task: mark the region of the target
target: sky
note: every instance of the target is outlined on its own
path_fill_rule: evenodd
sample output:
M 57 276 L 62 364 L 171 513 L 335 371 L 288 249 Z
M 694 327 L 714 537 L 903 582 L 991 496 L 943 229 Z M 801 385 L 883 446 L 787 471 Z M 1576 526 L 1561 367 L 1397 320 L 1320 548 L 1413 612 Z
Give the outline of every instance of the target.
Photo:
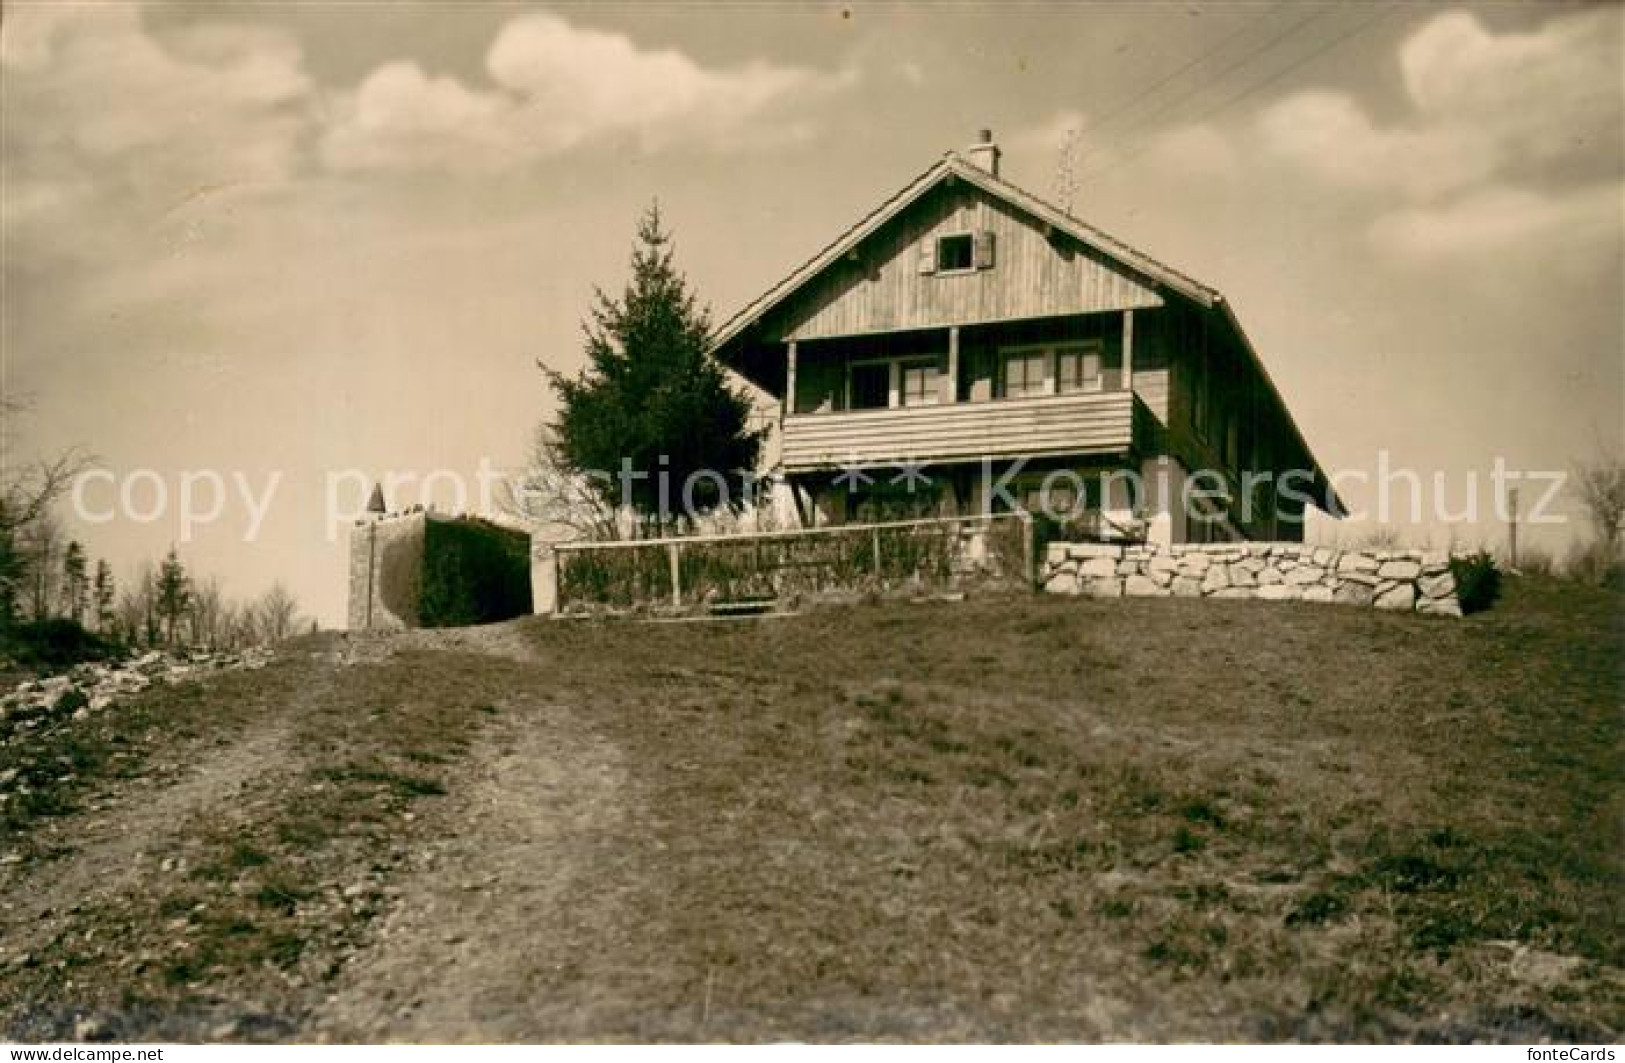
M 1420 520 L 1388 514 L 1411 543 L 1500 544 L 1489 477 L 1494 467 L 1555 472 L 1625 447 L 1625 43 L 1621 7 L 1556 4 L 896 4 L 44 3 L 8 0 L 0 16 L 0 388 L 28 406 L 4 425 L 7 466 L 82 447 L 102 469 L 64 523 L 122 576 L 174 545 L 191 568 L 248 597 L 280 578 L 323 624 L 343 623 L 346 514 L 363 505 L 367 482 L 398 474 L 389 504 L 454 503 L 450 478 L 522 465 L 532 431 L 553 409 L 537 360 L 567 371 L 581 364 L 581 323 L 595 289 L 624 285 L 636 216 L 658 198 L 689 280 L 721 321 L 942 156 L 990 127 L 1004 151 L 1003 176 L 1226 293 L 1322 465 L 1331 470 L 1413 469 L 1426 481 Z M 1356 520 L 1315 523 L 1313 537 L 1353 543 L 1377 527 L 1373 488 L 1342 483 Z M 1560 553 L 1575 534 L 1573 523 L 1528 527 L 1524 539 Z M 1069 197 L 1056 175 L 1068 141 L 1075 175 Z M 1553 481 L 1528 479 L 1521 490 L 1527 512 Z M 1451 521 L 1473 485 L 1481 517 Z M 1544 511 L 1572 519 L 1576 503 L 1563 491 Z

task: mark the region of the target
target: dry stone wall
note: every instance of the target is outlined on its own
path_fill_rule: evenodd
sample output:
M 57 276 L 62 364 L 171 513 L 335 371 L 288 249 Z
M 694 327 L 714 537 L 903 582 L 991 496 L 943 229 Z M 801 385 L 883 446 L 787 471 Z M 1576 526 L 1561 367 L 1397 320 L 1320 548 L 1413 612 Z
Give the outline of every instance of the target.
M 1040 584 L 1046 592 L 1097 597 L 1202 597 L 1341 604 L 1460 617 L 1461 612 L 1447 554 L 1421 551 L 1343 550 L 1292 543 L 1237 542 L 1165 546 L 1085 543 L 1049 543 L 1040 570 Z

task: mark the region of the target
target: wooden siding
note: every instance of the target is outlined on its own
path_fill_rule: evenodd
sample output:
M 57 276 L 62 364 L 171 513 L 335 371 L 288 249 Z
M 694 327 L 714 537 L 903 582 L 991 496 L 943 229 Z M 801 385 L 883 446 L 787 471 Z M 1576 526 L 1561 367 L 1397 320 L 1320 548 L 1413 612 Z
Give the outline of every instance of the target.
M 1092 455 L 1125 453 L 1133 449 L 1137 430 L 1148 431 L 1147 414 L 1128 389 L 1113 391 L 921 407 L 786 416 L 783 429 L 783 467 L 789 473 L 834 469 L 847 465 L 883 465 L 905 460 L 930 463 L 1060 455 Z
M 1041 223 L 963 181 L 930 193 L 775 311 L 769 331 L 782 339 L 808 339 L 1158 306 L 1164 303 L 1151 284 L 1062 233 L 1046 236 Z M 938 235 L 992 232 L 993 266 L 951 274 L 919 272 L 923 249 L 934 248 Z

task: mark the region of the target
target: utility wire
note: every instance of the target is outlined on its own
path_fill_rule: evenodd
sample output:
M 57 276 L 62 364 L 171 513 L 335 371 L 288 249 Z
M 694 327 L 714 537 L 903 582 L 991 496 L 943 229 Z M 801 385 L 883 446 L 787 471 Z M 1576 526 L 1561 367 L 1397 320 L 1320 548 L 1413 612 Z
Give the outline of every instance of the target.
M 1311 11 L 1308 15 L 1293 22 L 1284 30 L 1268 39 L 1259 46 L 1250 50 L 1203 82 L 1198 83 L 1191 88 L 1158 106 L 1149 113 L 1140 117 L 1141 122 L 1148 121 L 1164 114 L 1210 88 L 1212 84 L 1222 81 L 1232 73 L 1253 62 L 1308 26 L 1330 14 L 1336 7 L 1320 6 Z M 1091 149 L 1084 152 L 1078 163 L 1081 168 L 1098 149 Z
M 1212 106 L 1204 109 L 1193 116 L 1192 121 L 1203 120 L 1252 96 L 1298 70 L 1315 59 L 1374 27 L 1403 9 L 1404 4 L 1394 4 L 1354 25 L 1346 31 L 1307 53 L 1298 60 Z M 1082 174 L 1076 179 L 1081 183 L 1097 179 L 1138 158 L 1154 146 L 1154 142 L 1147 142 L 1137 149 L 1119 157 L 1110 164 L 1090 174 Z
M 1254 27 L 1284 5 L 1287 0 L 1278 0 L 1184 64 L 1137 93 L 1120 97 L 1105 111 L 1097 117 L 1091 116 L 1070 132 L 1077 136 L 1107 126 L 1168 84 L 1201 64 L 1222 50 L 1234 40 L 1251 31 Z

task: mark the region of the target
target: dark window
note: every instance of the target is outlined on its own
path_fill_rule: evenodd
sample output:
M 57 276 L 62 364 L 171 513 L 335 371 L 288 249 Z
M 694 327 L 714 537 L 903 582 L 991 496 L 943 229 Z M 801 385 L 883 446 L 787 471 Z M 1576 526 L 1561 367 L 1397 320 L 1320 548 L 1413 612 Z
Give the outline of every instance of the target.
M 969 270 L 973 268 L 974 260 L 974 240 L 971 234 L 940 237 L 937 242 L 937 271 Z
M 887 408 L 890 403 L 890 364 L 885 362 L 852 365 L 850 369 L 850 409 L 864 409 Z

